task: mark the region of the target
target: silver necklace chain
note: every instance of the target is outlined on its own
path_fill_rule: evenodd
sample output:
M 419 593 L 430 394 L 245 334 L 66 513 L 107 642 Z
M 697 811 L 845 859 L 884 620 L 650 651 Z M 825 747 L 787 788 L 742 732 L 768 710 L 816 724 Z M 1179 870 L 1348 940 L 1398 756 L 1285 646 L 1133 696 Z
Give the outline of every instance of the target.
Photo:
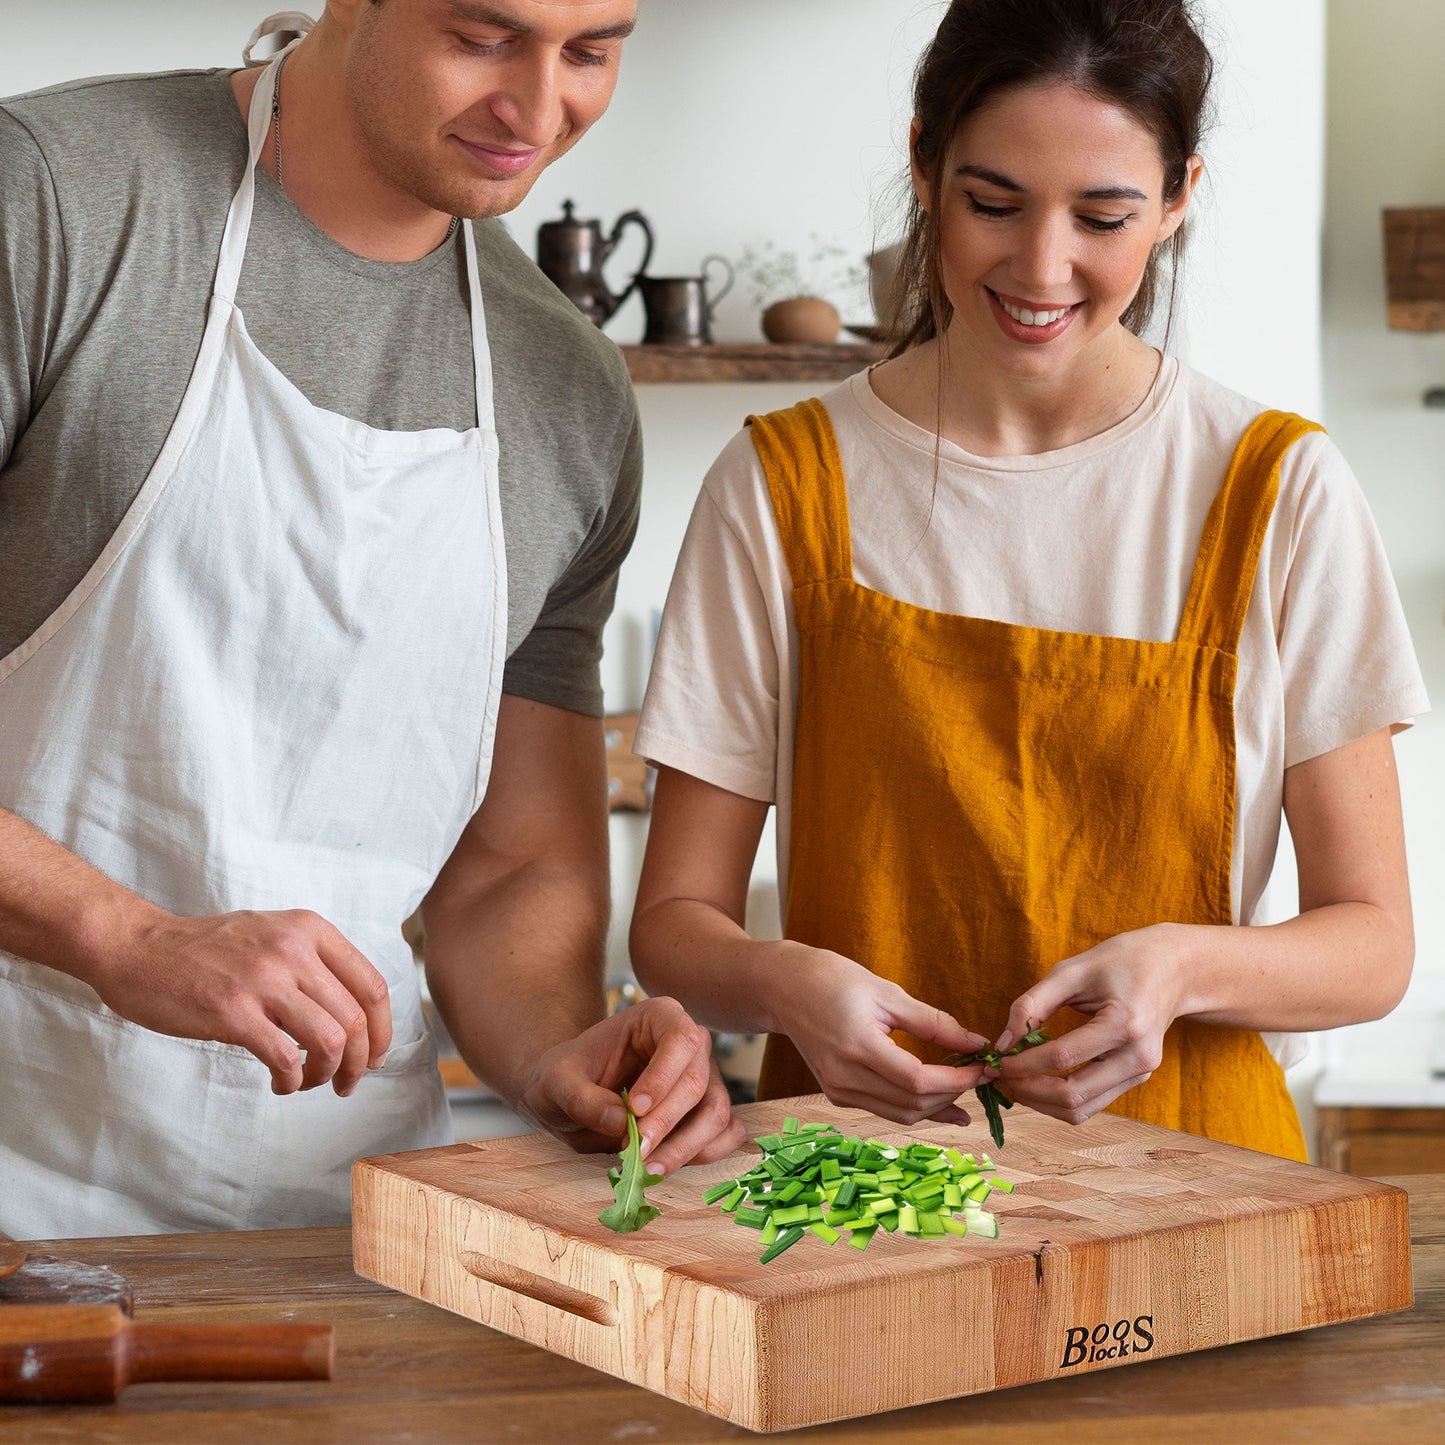
M 278 64 L 273 92 L 272 109 L 272 119 L 274 134 L 274 166 L 277 183 L 284 193 L 285 187 L 282 173 L 281 120 L 280 98 L 282 71 L 289 56 L 289 52 Z M 458 228 L 460 218 L 453 216 L 445 239 L 450 240 Z
M 272 118 L 274 133 L 274 167 L 278 186 L 284 191 L 284 182 L 282 178 L 282 162 L 280 116 L 280 101 L 281 77 L 287 57 L 283 56 L 278 65 L 273 92 L 272 111 Z

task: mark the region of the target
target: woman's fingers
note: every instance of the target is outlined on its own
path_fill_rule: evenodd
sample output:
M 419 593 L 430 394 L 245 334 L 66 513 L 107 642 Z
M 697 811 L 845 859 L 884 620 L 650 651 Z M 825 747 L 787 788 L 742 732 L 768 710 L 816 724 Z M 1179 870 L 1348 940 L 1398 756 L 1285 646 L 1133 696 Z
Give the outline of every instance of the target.
M 965 1110 L 955 1105 L 949 1105 L 927 1117 L 934 1122 L 957 1125 L 963 1127 L 968 1127 L 972 1123 L 971 1115 Z
M 1032 1030 L 1039 1027 L 1062 1008 L 1075 1001 L 1075 976 L 1057 966 L 1025 993 L 1019 996 L 1011 1006 L 1005 1029 L 992 1046 L 998 1051 L 1005 1052 Z
M 891 1036 L 894 1029 L 939 1047 L 959 1052 L 974 1052 L 987 1046 L 987 1041 L 963 1028 L 947 1012 L 913 998 L 895 984 L 876 977 L 855 966 L 847 986 L 834 991 L 832 1012 L 805 1020 L 791 1032 L 795 1043 L 829 1099 L 842 1106 L 865 1109 L 900 1123 L 913 1124 L 936 1113 L 982 1081 L 983 1065 L 960 1067 L 926 1063 L 898 1045 Z
M 1072 1124 L 1080 1124 L 1092 1117 L 1129 1090 L 1147 1081 L 1153 1070 L 1130 1072 L 1130 1064 L 1101 1059 L 1064 1078 L 1043 1078 L 1026 1089 L 1008 1090 L 1011 1097 L 1033 1109 Z
M 1043 1045 L 1003 1060 L 1000 1078 L 1010 1097 L 1068 1122 L 1083 1122 L 1129 1089 L 1150 1078 L 1162 1058 L 1162 1035 L 1133 1027 L 1124 1009 L 1111 1006 L 1102 1010 L 1081 1027 Z
M 820 1077 L 820 1082 L 831 1101 L 844 1106 L 865 1109 L 900 1123 L 913 1124 L 952 1104 L 961 1094 L 981 1082 L 982 1065 L 961 1069 L 924 1064 L 889 1041 L 888 1047 L 896 1057 L 884 1054 L 869 1067 L 853 1067 L 833 1077 Z M 926 1083 L 931 1087 L 914 1087 Z
M 921 1041 L 934 1043 L 946 1051 L 967 1054 L 988 1048 L 989 1043 L 987 1039 L 964 1028 L 947 1012 L 913 997 L 900 988 L 889 1002 L 889 1010 L 897 1027 Z

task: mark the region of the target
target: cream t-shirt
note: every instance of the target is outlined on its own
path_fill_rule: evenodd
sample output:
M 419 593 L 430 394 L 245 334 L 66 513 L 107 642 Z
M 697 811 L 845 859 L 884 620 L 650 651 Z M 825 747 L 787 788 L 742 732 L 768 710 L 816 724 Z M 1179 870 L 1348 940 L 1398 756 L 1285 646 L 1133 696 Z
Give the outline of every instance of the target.
M 1176 637 L 1205 519 L 1241 435 L 1263 408 L 1166 356 L 1147 398 L 1127 420 L 1077 445 L 1038 455 L 978 458 L 888 409 L 862 372 L 822 397 L 836 432 L 846 479 L 856 581 L 918 607 L 1049 629 L 1164 641 Z M 1241 639 L 1236 698 L 1237 807 L 1232 876 L 1234 917 L 1243 924 L 1266 922 L 1259 908 L 1279 844 L 1284 769 L 1427 710 L 1428 700 L 1379 535 L 1351 469 L 1327 437 L 1312 433 L 1288 452 Z M 728 444 L 704 480 L 672 581 L 635 744 L 636 753 L 733 792 L 777 805 L 778 878 L 786 881 L 798 670 L 791 581 L 761 465 L 746 429 Z

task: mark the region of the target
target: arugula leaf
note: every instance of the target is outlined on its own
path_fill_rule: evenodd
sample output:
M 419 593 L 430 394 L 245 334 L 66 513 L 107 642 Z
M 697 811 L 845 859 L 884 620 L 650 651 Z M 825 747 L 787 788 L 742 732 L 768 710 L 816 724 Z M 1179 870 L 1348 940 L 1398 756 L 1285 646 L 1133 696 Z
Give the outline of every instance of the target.
M 615 1202 L 599 1214 L 599 1221 L 612 1231 L 618 1233 L 636 1232 L 663 1212 L 645 1201 L 644 1188 L 662 1181 L 663 1175 L 648 1175 L 642 1156 L 640 1131 L 624 1090 L 621 1095 L 627 1108 L 628 1142 L 620 1154 L 621 1168 L 614 1182 Z

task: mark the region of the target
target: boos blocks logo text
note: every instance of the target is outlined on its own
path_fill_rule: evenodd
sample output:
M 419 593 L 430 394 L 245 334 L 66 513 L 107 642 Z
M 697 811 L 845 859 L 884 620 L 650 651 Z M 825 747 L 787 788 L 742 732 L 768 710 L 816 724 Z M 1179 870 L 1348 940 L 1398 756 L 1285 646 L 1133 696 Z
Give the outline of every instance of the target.
M 1062 1369 L 1084 1364 L 1121 1360 L 1130 1356 L 1147 1354 L 1154 1346 L 1153 1315 L 1142 1315 L 1132 1320 L 1126 1319 L 1112 1323 L 1102 1322 L 1092 1327 L 1086 1326 L 1073 1327 L 1066 1330 L 1064 1352 L 1058 1368 Z

